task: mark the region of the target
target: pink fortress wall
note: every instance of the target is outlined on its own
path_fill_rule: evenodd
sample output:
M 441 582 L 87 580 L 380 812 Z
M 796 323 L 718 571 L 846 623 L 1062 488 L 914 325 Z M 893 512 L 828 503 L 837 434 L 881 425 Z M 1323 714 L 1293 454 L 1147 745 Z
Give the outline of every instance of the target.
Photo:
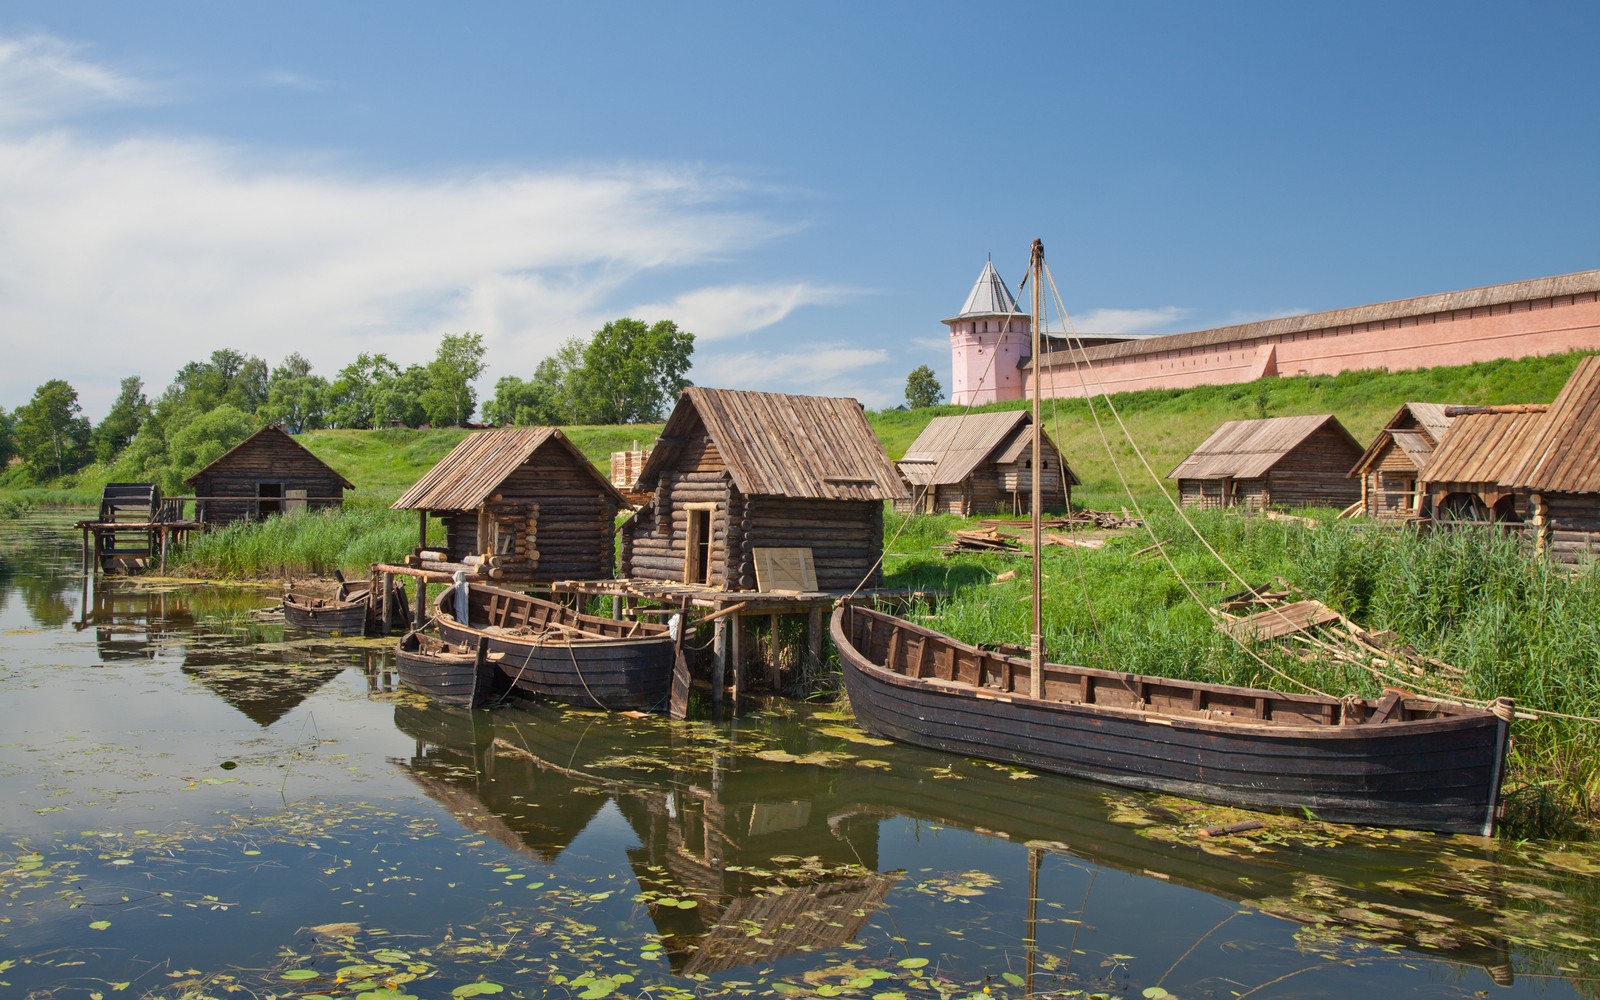
M 1045 396 L 1080 396 L 1092 393 L 1239 383 L 1270 375 L 1332 374 L 1359 369 L 1402 370 L 1600 348 L 1600 293 L 1587 293 L 1531 299 L 1338 326 L 1332 325 L 1252 337 L 1247 326 L 1239 328 L 1240 337 L 1231 341 L 1187 346 L 1182 342 L 1208 338 L 1210 331 L 1144 341 L 1137 352 L 1094 347 L 1085 352 L 1089 364 L 1080 366 L 1063 361 L 1046 365 L 1043 383 Z M 1028 390 L 1032 391 L 1032 369 L 1023 372 Z M 1163 350 L 1163 340 L 1177 342 Z

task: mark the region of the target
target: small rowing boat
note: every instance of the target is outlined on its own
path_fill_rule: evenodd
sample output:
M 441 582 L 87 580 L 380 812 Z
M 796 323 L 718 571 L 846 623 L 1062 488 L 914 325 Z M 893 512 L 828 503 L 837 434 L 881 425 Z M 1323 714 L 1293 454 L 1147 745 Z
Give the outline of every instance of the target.
M 441 703 L 476 708 L 485 705 L 496 691 L 501 655 L 490 653 L 484 644 L 475 649 L 464 645 L 453 645 L 434 636 L 412 630 L 401 639 L 396 652 L 396 671 L 402 684 Z
M 290 627 L 311 634 L 334 636 L 364 636 L 368 632 L 370 600 L 366 592 L 350 599 L 328 598 L 313 598 L 287 591 L 283 596 L 282 605 L 285 623 Z
M 636 621 L 623 621 L 587 615 L 548 600 L 477 583 L 467 583 L 443 591 L 436 605 L 435 624 L 445 641 L 475 648 L 482 645 L 501 656 L 499 669 L 514 694 L 613 710 L 663 710 L 667 707 L 675 658 L 675 643 L 666 625 Z M 457 607 L 457 594 L 464 589 L 468 596 L 465 615 Z

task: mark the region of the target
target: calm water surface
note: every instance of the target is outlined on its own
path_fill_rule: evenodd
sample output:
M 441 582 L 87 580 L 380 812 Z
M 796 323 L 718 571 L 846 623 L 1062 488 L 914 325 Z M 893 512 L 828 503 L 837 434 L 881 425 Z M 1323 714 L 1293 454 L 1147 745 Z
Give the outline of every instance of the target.
M 274 602 L 270 590 L 83 580 L 67 519 L 56 515 L 0 525 L 0 867 L 0 995 L 27 997 L 648 997 L 767 995 L 911 998 L 1061 996 L 1161 997 L 1596 996 L 1598 860 L 1591 850 L 1289 824 L 1241 837 L 1200 839 L 1195 830 L 1232 814 L 870 741 L 833 708 L 776 703 L 730 724 L 676 723 L 528 705 L 475 712 L 441 709 L 393 687 L 390 641 L 310 644 L 251 621 L 248 611 Z

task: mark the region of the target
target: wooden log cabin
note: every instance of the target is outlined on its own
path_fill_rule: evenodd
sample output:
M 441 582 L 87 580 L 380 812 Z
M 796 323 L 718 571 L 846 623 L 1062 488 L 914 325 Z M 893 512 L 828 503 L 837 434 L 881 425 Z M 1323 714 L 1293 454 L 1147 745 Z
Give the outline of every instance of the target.
M 1421 473 L 1450 426 L 1445 404 L 1406 402 L 1378 433 L 1349 474 L 1361 482 L 1363 514 L 1374 519 L 1403 519 L 1427 515 Z
M 540 585 L 558 580 L 610 578 L 614 567 L 614 523 L 624 500 L 607 479 L 558 428 L 540 427 L 478 431 L 464 438 L 391 507 L 419 512 L 419 545 L 407 562 L 420 569 L 447 572 L 463 570 L 474 576 Z M 443 550 L 427 546 L 427 517 L 431 514 L 444 522 L 446 541 Z
M 902 512 L 947 513 L 968 517 L 981 513 L 1028 514 L 1031 503 L 1032 417 L 1025 409 L 1010 412 L 976 413 L 934 417 L 896 465 L 913 495 L 894 504 Z M 1047 433 L 1042 433 L 1040 481 L 1042 511 L 1063 511 L 1070 506 L 1071 488 L 1080 483 Z
M 344 490 L 354 488 L 351 483 L 276 425 L 267 425 L 184 481 L 193 489 L 196 499 L 196 520 L 213 527 L 241 520 L 257 521 L 273 515 L 302 510 L 342 508 Z
M 1363 453 L 1361 447 L 1333 414 L 1230 421 L 1222 425 L 1167 476 L 1178 481 L 1181 503 L 1204 508 L 1239 506 L 1258 509 L 1305 506 L 1346 507 L 1360 499 L 1360 485 L 1346 475 Z
M 847 591 L 864 582 L 871 587 L 880 579 L 883 502 L 906 499 L 908 492 L 871 429 L 857 400 L 692 387 L 684 391 L 647 460 L 636 487 L 652 497 L 622 529 L 621 575 L 631 579 L 688 584 L 732 591 L 778 590 L 757 571 L 779 552 L 801 552 L 814 571 L 816 590 Z
M 1589 356 L 1578 365 L 1526 443 L 1520 461 L 1508 477 L 1528 498 L 1528 521 L 1534 533 L 1536 548 L 1558 562 L 1580 564 L 1600 558 L 1600 356 Z
M 1436 521 L 1497 522 L 1522 522 L 1529 513 L 1527 496 L 1513 485 L 1512 475 L 1526 454 L 1529 439 L 1544 418 L 1547 407 L 1541 404 L 1503 406 L 1454 406 L 1446 409 L 1452 424 L 1422 473 L 1424 495 Z

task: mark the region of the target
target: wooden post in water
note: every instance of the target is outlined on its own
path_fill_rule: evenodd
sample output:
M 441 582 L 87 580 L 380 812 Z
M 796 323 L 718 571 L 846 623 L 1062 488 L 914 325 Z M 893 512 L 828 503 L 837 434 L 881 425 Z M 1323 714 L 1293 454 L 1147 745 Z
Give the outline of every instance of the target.
M 713 636 L 712 676 L 711 681 L 713 706 L 720 709 L 724 700 L 728 650 L 728 631 L 729 623 L 725 617 L 715 622 Z
M 382 575 L 380 599 L 381 599 L 381 622 L 383 631 L 386 636 L 392 631 L 392 606 L 394 573 L 385 570 Z
M 807 670 L 814 678 L 820 670 L 822 655 L 823 617 L 823 610 L 820 606 L 811 608 L 808 618 Z
M 417 591 L 413 621 L 413 627 L 421 629 L 426 620 L 426 593 L 427 581 L 425 576 L 419 574 L 418 578 Z
M 745 688 L 746 654 L 744 615 L 735 613 L 731 618 L 730 635 L 730 657 L 733 669 L 732 674 L 733 678 L 731 696 L 732 710 L 737 716 L 739 699 Z

